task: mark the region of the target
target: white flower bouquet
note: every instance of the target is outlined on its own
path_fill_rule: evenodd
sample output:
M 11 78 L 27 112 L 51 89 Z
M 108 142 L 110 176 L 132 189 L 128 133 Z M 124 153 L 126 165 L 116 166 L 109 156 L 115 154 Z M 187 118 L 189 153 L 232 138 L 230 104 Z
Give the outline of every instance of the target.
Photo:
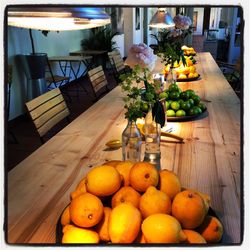
M 128 53 L 128 56 L 126 60 L 125 59 L 125 64 L 127 64 L 132 69 L 137 65 L 141 66 L 143 68 L 148 68 L 150 72 L 151 71 L 154 69 L 156 58 L 157 60 L 157 56 L 155 55 L 154 54 L 153 49 L 152 49 L 145 44 L 143 43 L 139 43 L 141 44 L 136 44 L 132 45 Z

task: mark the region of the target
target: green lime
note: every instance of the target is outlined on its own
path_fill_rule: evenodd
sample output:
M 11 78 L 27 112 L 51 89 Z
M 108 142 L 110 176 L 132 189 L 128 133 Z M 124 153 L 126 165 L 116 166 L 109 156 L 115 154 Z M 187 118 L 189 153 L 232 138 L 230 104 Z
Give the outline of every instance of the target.
M 186 102 L 182 99 L 179 99 L 178 101 L 181 107 L 182 103 Z
M 175 110 L 176 112 L 180 107 L 180 105 L 178 101 L 173 101 L 171 104 L 171 109 Z
M 165 92 L 161 92 L 159 95 L 159 99 L 168 99 L 168 94 Z
M 147 112 L 149 107 L 148 108 L 148 104 L 147 103 L 143 103 L 141 109 L 142 111 Z
M 207 109 L 204 103 L 201 102 L 197 105 L 202 111 L 203 112 Z
M 195 106 L 193 107 L 189 110 L 189 115 L 194 116 L 192 115 L 196 115 L 202 113 L 202 111 L 199 107 Z
M 195 105 L 198 105 L 200 101 L 200 97 L 197 95 L 195 95 L 191 97 L 193 100 Z
M 194 105 L 194 100 L 190 98 L 191 99 L 188 99 L 189 104 L 190 102 L 190 107 L 193 107 Z
M 184 111 L 188 111 L 191 107 L 189 101 L 186 101 L 181 104 L 181 109 L 186 110 Z
M 176 112 L 176 116 L 179 117 L 186 116 L 186 112 L 183 110 L 179 110 Z
M 189 89 L 184 92 L 188 93 L 189 97 L 190 98 L 195 95 L 196 95 L 194 90 L 190 89 Z
M 171 83 L 173 84 L 170 84 L 168 89 L 170 92 L 179 91 L 179 88 L 177 84 L 175 83 Z
M 187 92 L 184 92 L 180 93 L 180 98 L 184 100 L 188 100 L 189 98 L 189 93 Z
M 169 95 L 170 99 L 175 100 L 177 100 L 180 96 L 179 92 L 175 91 L 172 92 L 171 91 Z
M 167 117 L 174 117 L 175 115 L 175 111 L 171 109 L 170 109 L 166 111 Z

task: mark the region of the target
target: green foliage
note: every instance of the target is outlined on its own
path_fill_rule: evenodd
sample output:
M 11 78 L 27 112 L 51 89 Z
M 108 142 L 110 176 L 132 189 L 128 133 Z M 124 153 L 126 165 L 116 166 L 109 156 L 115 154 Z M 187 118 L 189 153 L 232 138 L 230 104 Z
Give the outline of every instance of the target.
M 126 93 L 126 95 L 123 100 L 124 100 L 124 107 L 126 110 L 125 117 L 130 120 L 135 120 L 146 115 L 143 111 L 144 104 L 148 104 L 146 105 L 153 107 L 152 111 L 153 117 L 156 121 L 158 123 L 164 126 L 165 122 L 165 118 L 164 109 L 159 99 L 159 94 L 160 86 L 157 84 L 155 84 L 151 77 L 150 71 L 146 68 L 142 68 L 138 65 L 136 65 L 131 72 L 123 74 L 120 77 L 121 82 L 120 84 L 122 91 Z
M 89 37 L 81 41 L 81 45 L 84 51 L 85 50 L 102 50 L 111 51 L 117 48 L 115 45 L 116 45 L 116 41 L 112 41 L 113 37 L 118 34 L 117 32 L 113 32 L 111 28 L 109 27 L 104 27 L 106 28 L 100 27 L 99 28 L 93 29 L 91 29 L 91 32 Z
M 182 61 L 185 67 L 186 61 L 184 56 L 184 52 L 181 49 L 182 45 L 184 45 L 184 40 L 187 36 L 187 35 L 192 33 L 192 27 L 188 28 L 190 29 L 184 30 L 175 30 L 176 34 L 174 35 L 173 36 L 173 31 L 169 30 L 163 30 L 159 31 L 157 35 L 153 34 L 150 35 L 157 40 L 158 46 L 157 55 L 161 58 L 165 65 L 170 65 L 173 67 L 175 61 L 179 62 Z

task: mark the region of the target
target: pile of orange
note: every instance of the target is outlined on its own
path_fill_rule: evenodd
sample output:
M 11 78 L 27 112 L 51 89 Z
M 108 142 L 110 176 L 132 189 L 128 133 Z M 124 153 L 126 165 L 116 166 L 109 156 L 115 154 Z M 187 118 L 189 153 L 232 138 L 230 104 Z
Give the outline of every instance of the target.
M 157 171 L 154 166 L 146 162 L 112 161 L 91 169 L 71 194 L 71 202 L 63 212 L 61 218 L 61 223 L 63 227 L 62 243 L 76 243 L 80 244 L 95 243 L 114 243 L 118 244 L 149 243 L 171 243 L 190 244 L 217 243 L 221 240 L 223 232 L 223 227 L 220 221 L 215 217 L 208 214 L 210 199 L 209 195 L 194 190 L 181 188 L 180 180 L 176 174 L 168 170 L 163 170 Z

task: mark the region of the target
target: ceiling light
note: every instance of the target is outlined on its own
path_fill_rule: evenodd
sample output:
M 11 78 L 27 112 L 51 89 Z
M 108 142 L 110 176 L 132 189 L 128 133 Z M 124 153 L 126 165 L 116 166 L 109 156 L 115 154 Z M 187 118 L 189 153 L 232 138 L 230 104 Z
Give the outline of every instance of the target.
M 54 8 L 49 7 L 45 8 L 20 8 L 8 8 L 8 25 L 17 27 L 34 29 L 55 31 L 72 30 L 86 29 L 103 26 L 109 24 L 111 20 L 109 15 L 100 8 L 89 8 L 91 7 L 83 8 L 60 8 L 62 7 Z
M 172 28 L 176 25 L 175 24 L 171 16 L 165 9 L 159 8 L 158 10 L 151 19 L 149 26 L 153 28 L 163 28 L 167 29 Z

